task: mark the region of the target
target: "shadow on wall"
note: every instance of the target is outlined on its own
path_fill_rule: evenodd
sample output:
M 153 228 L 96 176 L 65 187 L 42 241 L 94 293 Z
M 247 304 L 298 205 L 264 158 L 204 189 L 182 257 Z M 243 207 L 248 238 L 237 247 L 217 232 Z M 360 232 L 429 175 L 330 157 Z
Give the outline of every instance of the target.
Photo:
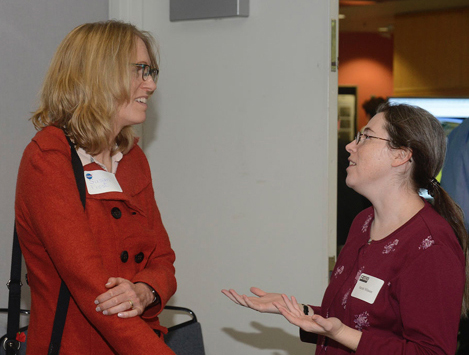
M 223 331 L 237 341 L 259 349 L 271 349 L 275 351 L 271 355 L 294 355 L 301 354 L 304 350 L 305 344 L 308 348 L 312 345 L 302 343 L 298 336 L 291 335 L 280 328 L 269 327 L 257 322 L 251 322 L 250 325 L 258 332 L 244 332 L 231 328 L 222 328 Z M 309 351 L 313 351 L 315 349 L 309 349 Z

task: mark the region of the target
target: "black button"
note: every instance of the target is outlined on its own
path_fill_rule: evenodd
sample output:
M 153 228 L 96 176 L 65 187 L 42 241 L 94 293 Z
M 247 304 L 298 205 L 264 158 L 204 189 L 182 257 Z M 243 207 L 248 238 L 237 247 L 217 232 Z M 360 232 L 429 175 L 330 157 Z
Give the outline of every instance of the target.
M 142 252 L 138 253 L 136 256 L 135 254 L 135 259 L 136 263 L 141 263 L 143 261 L 144 257 L 144 253 Z
M 119 208 L 115 207 L 111 209 L 111 215 L 116 219 L 120 219 L 122 215 L 122 214 Z
M 122 262 L 125 263 L 129 260 L 128 259 L 129 256 L 127 251 L 124 251 L 122 252 L 120 257 Z

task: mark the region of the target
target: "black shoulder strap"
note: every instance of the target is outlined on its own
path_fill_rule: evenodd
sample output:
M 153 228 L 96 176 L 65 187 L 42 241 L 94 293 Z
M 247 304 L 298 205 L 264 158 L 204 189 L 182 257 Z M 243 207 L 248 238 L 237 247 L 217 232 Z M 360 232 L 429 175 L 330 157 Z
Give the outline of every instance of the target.
M 70 297 L 70 293 L 66 284 L 62 281 L 59 294 L 52 332 L 48 355 L 58 355 L 60 350 L 62 336 L 67 314 Z M 67 139 L 71 149 L 71 159 L 77 187 L 79 191 L 81 201 L 84 209 L 86 205 L 86 193 L 83 167 L 73 144 L 67 135 Z
M 2 345 L 5 350 L 7 355 L 11 354 L 15 354 L 20 345 L 16 338 L 16 334 L 19 328 L 19 323 L 21 300 L 21 289 L 22 285 L 21 280 L 22 255 L 16 230 L 16 224 L 15 222 L 14 231 L 11 266 L 10 279 L 7 285 L 9 289 L 8 314 L 7 329 L 6 337 Z
M 69 143 L 71 150 L 72 165 L 75 177 L 76 183 L 80 196 L 81 200 L 84 210 L 86 206 L 86 187 L 84 175 L 84 171 L 83 166 L 73 144 L 67 135 L 67 139 Z
M 7 355 L 12 354 L 16 354 L 20 344 L 16 339 L 16 334 L 19 328 L 19 321 L 21 301 L 21 279 L 22 255 L 15 224 L 14 231 L 12 255 L 10 280 L 7 285 L 9 289 L 8 318 L 6 339 L 2 345 L 5 349 Z M 59 353 L 62 336 L 69 304 L 70 294 L 68 288 L 62 280 L 60 289 L 48 355 L 58 355 Z M 79 191 L 80 199 L 84 209 L 86 204 L 86 188 L 83 167 L 73 144 L 67 135 L 71 151 L 71 160 L 77 187 Z

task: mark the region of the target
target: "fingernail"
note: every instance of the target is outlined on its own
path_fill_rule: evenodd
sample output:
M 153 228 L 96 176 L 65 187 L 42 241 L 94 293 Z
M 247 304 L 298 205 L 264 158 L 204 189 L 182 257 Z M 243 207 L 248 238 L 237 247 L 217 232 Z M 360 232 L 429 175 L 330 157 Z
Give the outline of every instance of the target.
M 106 310 L 104 311 L 103 312 L 104 315 L 108 315 L 108 311 Z
M 96 311 L 99 312 L 101 311 L 101 309 L 98 305 L 98 307 L 96 307 Z
M 121 318 L 123 317 L 123 314 L 122 313 L 118 313 L 117 316 Z
M 106 286 L 111 284 L 111 282 L 108 282 L 105 284 Z
M 100 302 L 98 300 L 95 300 L 94 302 L 97 306 Z

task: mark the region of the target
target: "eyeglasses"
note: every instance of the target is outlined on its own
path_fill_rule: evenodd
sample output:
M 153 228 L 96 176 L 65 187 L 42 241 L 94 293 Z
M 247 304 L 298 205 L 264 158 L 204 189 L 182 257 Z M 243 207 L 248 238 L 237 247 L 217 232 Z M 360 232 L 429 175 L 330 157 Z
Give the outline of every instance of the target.
M 366 140 L 372 138 L 381 140 L 391 142 L 391 140 L 374 136 L 373 136 L 359 132 L 358 132 L 355 138 L 355 141 L 357 145 L 362 141 L 362 137 L 366 138 L 364 139 Z
M 140 70 L 142 74 L 142 78 L 145 82 L 147 80 L 150 75 L 155 83 L 156 81 L 159 73 L 159 69 L 157 68 L 151 68 L 149 65 L 141 63 L 131 63 L 131 65 L 133 65 L 138 68 L 137 69 L 137 74 Z

